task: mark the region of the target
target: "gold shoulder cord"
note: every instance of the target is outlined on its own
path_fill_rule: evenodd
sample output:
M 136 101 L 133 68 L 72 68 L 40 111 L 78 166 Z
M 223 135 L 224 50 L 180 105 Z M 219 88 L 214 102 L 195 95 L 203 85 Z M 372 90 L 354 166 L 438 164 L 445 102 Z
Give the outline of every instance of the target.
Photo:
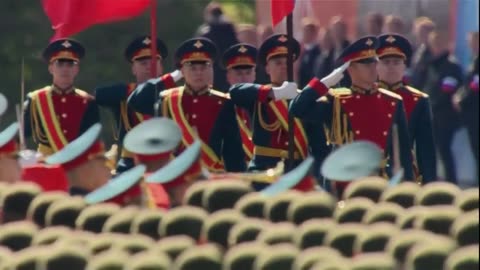
M 36 103 L 39 101 L 35 98 L 37 97 L 33 95 L 31 97 L 30 109 L 31 121 L 32 135 L 34 142 L 38 144 L 42 143 L 44 144 L 48 144 L 48 139 L 46 135 L 42 133 L 41 127 L 41 123 L 38 118 Z
M 334 101 L 333 106 L 332 121 L 330 131 L 328 128 L 324 127 L 327 140 L 328 144 L 341 145 L 348 143 L 353 142 L 353 133 L 349 130 L 348 125 L 348 116 L 342 112 L 341 107 L 341 95 L 333 94 Z
M 170 99 L 170 95 L 166 95 L 162 97 L 162 105 L 161 103 L 162 109 L 162 116 L 165 117 L 169 117 L 168 111 L 169 109 L 169 103 L 171 102 Z
M 148 187 L 148 185 L 142 179 L 140 186 L 143 194 L 143 198 L 144 200 L 142 204 L 142 206 L 145 206 L 150 209 L 155 209 L 156 207 L 156 205 L 153 199 L 153 195 Z
M 262 104 L 261 102 L 257 102 L 257 105 L 258 117 L 261 127 L 270 132 L 272 132 L 278 130 L 281 126 L 281 124 L 279 120 L 278 119 L 276 120 L 271 124 L 266 123 L 266 122 L 263 117 L 262 112 Z

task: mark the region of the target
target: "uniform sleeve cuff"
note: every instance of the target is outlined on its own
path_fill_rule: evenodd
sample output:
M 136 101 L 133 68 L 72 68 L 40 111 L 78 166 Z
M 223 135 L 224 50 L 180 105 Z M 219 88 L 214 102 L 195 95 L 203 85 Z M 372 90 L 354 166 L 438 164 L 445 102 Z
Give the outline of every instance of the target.
M 261 85 L 259 89 L 258 100 L 261 102 L 267 102 L 268 100 L 268 96 L 271 90 L 271 86 L 267 85 Z
M 176 84 L 172 76 L 168 73 L 168 74 L 163 75 L 161 79 L 165 89 L 168 89 L 176 87 Z
M 314 90 L 319 96 L 323 96 L 328 93 L 329 89 L 318 79 L 317 78 L 313 78 L 308 84 L 308 86 Z

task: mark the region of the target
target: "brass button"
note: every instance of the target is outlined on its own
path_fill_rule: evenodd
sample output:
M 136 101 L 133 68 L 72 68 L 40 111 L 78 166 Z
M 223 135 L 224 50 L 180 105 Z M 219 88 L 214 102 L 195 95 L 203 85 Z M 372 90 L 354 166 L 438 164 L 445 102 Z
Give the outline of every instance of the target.
M 392 114 L 390 112 L 388 115 L 389 118 L 392 118 Z
M 192 116 L 193 119 L 196 119 L 197 117 L 196 113 L 195 115 L 194 113 Z
M 63 133 L 66 134 L 67 134 L 67 130 L 63 130 Z
M 196 97 L 194 100 L 193 98 L 193 103 L 197 103 L 198 101 L 198 99 Z
M 349 115 L 349 116 L 353 116 L 354 114 L 354 112 L 350 112 Z
M 391 105 L 394 106 L 397 104 L 395 102 L 391 102 Z
M 67 114 L 65 113 L 64 112 L 61 116 L 63 117 L 61 118 L 67 118 Z
M 62 97 L 61 100 L 62 103 L 66 103 L 66 98 L 64 97 Z
M 387 130 L 386 132 L 385 130 L 383 133 L 384 136 L 387 136 L 388 134 Z
M 360 134 L 360 130 L 357 130 L 356 129 L 355 134 L 359 135 Z

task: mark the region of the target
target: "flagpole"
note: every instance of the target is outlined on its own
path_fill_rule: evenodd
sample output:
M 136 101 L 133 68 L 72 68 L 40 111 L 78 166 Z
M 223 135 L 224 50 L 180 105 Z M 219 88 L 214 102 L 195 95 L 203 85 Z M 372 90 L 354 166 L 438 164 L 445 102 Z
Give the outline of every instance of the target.
M 156 58 L 157 52 L 157 0 L 150 0 L 150 26 L 151 34 L 150 32 L 151 42 L 151 78 L 157 78 L 157 56 Z M 159 116 L 160 106 L 159 92 L 158 91 L 157 85 L 155 85 L 155 98 L 158 99 L 154 104 L 154 116 Z
M 151 66 L 151 78 L 153 78 L 157 77 L 157 65 L 155 59 L 156 61 L 157 49 L 157 0 L 150 0 L 150 23 L 151 35 L 150 33 L 151 39 L 151 53 L 152 57 Z
M 293 11 L 287 16 L 286 21 L 287 35 L 288 41 L 287 64 L 287 78 L 289 82 L 293 82 L 294 78 L 293 67 L 294 57 L 292 47 L 293 49 Z M 289 140 L 288 149 L 288 161 L 285 172 L 287 172 L 293 169 L 295 165 L 295 160 L 294 156 L 295 150 L 295 132 L 294 134 L 295 123 L 293 115 L 289 113 L 288 116 L 288 136 Z
M 24 113 L 23 109 L 25 96 L 25 62 L 24 57 L 22 57 L 21 62 L 21 92 L 20 103 L 17 107 L 17 115 L 20 128 L 19 129 L 20 146 L 20 150 L 25 150 L 26 148 L 25 138 L 24 131 L 25 129 L 24 124 L 25 126 L 24 119 Z

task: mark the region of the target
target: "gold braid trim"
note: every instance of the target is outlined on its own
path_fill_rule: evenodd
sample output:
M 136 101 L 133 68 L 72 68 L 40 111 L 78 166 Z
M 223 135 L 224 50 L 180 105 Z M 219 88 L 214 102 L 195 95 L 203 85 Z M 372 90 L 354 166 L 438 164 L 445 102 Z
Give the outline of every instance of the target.
M 258 102 L 257 101 L 257 105 L 258 117 L 261 127 L 270 132 L 272 132 L 278 130 L 281 126 L 281 124 L 279 120 L 278 119 L 276 120 L 271 124 L 266 123 L 266 122 L 263 117 L 262 112 L 262 103 Z
M 49 143 L 46 134 L 42 133 L 40 120 L 38 118 L 37 108 L 36 104 L 38 100 L 36 95 L 31 95 L 30 110 L 31 118 L 32 136 L 35 143 L 40 144 L 44 144 L 48 145 Z
M 343 144 L 352 142 L 354 138 L 353 132 L 349 130 L 348 120 L 348 116 L 342 112 L 341 101 L 341 95 L 334 95 L 333 109 L 332 118 L 331 129 L 325 128 L 326 136 L 329 144 L 339 145 L 343 145 Z
M 156 207 L 156 205 L 153 199 L 153 195 L 148 187 L 148 186 L 142 179 L 140 186 L 141 184 L 141 188 L 144 198 L 144 205 L 142 206 L 146 206 L 149 209 L 155 209 Z
M 128 113 L 128 106 L 125 100 L 120 103 L 120 114 L 124 127 L 126 131 L 130 131 L 132 127 L 131 126 L 129 122 Z
M 341 116 L 342 118 L 341 109 L 340 98 L 336 96 L 334 96 L 333 110 L 332 119 L 330 138 L 331 143 L 335 144 L 336 145 L 343 145 L 342 126 Z
M 165 117 L 169 117 L 169 108 L 168 110 L 170 101 L 170 95 L 165 95 L 164 97 L 163 95 L 162 106 L 162 116 Z

